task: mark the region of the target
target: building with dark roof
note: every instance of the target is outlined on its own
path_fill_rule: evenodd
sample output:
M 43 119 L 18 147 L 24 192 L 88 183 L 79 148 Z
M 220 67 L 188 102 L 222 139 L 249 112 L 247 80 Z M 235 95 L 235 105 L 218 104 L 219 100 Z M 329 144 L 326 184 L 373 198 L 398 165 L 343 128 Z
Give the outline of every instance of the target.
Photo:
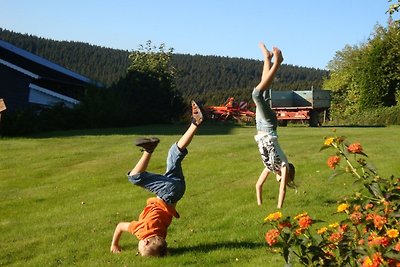
M 19 48 L 7 42 L 0 40 L 0 98 L 4 99 L 7 106 L 7 112 L 12 112 L 32 106 L 46 107 L 61 103 L 68 107 L 72 107 L 78 104 L 84 92 L 84 88 L 90 85 L 100 86 L 101 85 L 90 79 L 27 51 Z

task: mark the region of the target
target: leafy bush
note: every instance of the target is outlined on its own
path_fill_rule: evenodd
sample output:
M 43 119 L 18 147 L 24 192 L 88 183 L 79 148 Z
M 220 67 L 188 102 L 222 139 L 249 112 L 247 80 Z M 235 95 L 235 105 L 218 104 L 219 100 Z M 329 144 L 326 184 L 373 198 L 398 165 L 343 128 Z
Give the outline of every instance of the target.
M 327 159 L 327 165 L 334 170 L 331 178 L 344 173 L 352 175 L 357 182 L 361 182 L 365 190 L 343 199 L 339 203 L 336 212 L 343 214 L 343 220 L 339 222 L 334 222 L 315 229 L 314 226 L 322 221 L 313 218 L 305 212 L 294 217 L 283 217 L 281 212 L 269 214 L 264 220 L 266 224 L 273 227 L 266 232 L 265 238 L 269 247 L 282 254 L 286 262 L 290 264 L 292 256 L 296 257 L 303 266 L 400 266 L 400 237 L 399 233 L 400 221 L 400 179 L 393 176 L 386 178 L 380 177 L 374 167 L 367 162 L 367 157 L 360 143 L 349 144 L 344 137 L 335 136 L 326 138 L 321 149 L 333 149 L 335 153 Z
M 131 71 L 123 78 L 118 83 L 107 89 L 91 88 L 87 88 L 80 104 L 72 110 L 60 104 L 52 107 L 44 108 L 30 108 L 10 114 L 6 113 L 2 121 L 2 135 L 11 136 L 23 135 L 46 131 L 99 128 L 126 127 L 148 124 L 164 123 L 168 123 L 179 120 L 186 110 L 187 105 L 185 105 L 181 96 L 173 87 L 170 81 L 160 76 L 155 76 L 148 73 L 142 73 Z
M 11 114 L 7 112 L 4 112 L 4 116 L 2 113 L 1 124 L 1 135 L 8 136 L 13 136 L 23 135 L 31 133 L 38 131 L 38 126 L 36 122 L 37 120 L 37 113 L 32 109 L 27 109 L 25 110 L 19 110 Z
M 342 116 L 341 112 L 333 112 L 331 124 L 342 125 L 347 125 L 370 126 L 379 126 L 396 125 L 400 125 L 400 105 L 389 107 L 383 107 L 375 109 L 369 109 L 367 110 L 354 112 L 350 115 Z

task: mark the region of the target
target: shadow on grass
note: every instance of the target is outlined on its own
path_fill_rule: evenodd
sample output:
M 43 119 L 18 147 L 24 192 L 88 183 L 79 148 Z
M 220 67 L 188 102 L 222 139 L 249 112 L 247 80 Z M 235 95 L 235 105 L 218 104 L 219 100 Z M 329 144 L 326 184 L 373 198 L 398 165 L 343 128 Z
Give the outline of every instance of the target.
M 326 128 L 384 128 L 388 126 L 384 125 L 360 125 L 351 124 L 347 125 L 324 125 L 319 127 Z
M 237 249 L 253 249 L 258 248 L 265 247 L 265 243 L 259 243 L 244 241 L 240 242 L 227 242 L 217 243 L 201 244 L 193 246 L 181 247 L 177 248 L 169 247 L 168 251 L 170 255 L 178 255 L 187 253 L 192 252 L 202 252 L 206 253 L 222 249 L 226 249 L 230 250 Z
M 62 137 L 85 136 L 97 136 L 120 135 L 142 135 L 146 136 L 153 135 L 155 136 L 160 135 L 179 135 L 183 134 L 186 130 L 190 124 L 160 124 L 156 125 L 143 125 L 134 127 L 120 128 L 91 129 L 79 130 L 46 132 L 34 134 L 27 137 L 34 138 L 43 138 Z M 232 129 L 242 126 L 234 125 L 235 124 L 204 123 L 200 128 L 197 133 L 197 135 L 227 135 L 231 133 Z

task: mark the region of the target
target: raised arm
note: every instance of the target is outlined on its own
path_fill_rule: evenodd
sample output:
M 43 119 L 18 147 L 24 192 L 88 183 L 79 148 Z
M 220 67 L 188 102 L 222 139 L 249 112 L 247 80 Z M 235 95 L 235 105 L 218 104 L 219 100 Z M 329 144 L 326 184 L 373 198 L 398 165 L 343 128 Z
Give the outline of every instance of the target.
M 120 222 L 116 227 L 114 232 L 112 241 L 111 245 L 110 250 L 112 253 L 120 253 L 121 251 L 121 249 L 119 245 L 119 242 L 122 232 L 128 232 L 129 222 Z

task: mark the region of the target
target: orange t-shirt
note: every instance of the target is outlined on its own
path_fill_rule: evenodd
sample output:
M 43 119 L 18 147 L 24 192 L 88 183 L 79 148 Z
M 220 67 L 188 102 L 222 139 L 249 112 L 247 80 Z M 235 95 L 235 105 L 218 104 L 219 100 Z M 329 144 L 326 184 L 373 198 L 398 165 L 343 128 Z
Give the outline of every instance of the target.
M 173 206 L 171 206 L 164 202 L 163 200 L 156 197 L 151 198 L 147 199 L 147 205 L 139 216 L 138 221 L 132 221 L 128 227 L 128 231 L 136 236 L 140 240 L 154 236 L 158 236 L 166 238 L 167 233 L 167 229 L 171 222 L 173 217 L 179 218 L 179 215 Z

